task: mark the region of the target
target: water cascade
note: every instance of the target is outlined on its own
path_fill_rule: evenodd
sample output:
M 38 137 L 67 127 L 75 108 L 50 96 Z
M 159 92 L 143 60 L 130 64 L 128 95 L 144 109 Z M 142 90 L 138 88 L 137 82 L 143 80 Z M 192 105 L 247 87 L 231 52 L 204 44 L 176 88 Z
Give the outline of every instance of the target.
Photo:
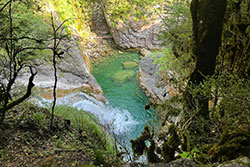
M 114 56 L 110 56 L 101 62 L 94 64 L 93 69 L 93 74 L 99 84 L 102 88 L 105 96 L 108 102 L 105 104 L 86 94 L 81 92 L 71 94 L 61 98 L 57 98 L 57 105 L 68 105 L 78 109 L 83 110 L 87 112 L 96 117 L 99 122 L 110 130 L 116 137 L 124 142 L 128 147 L 130 144 L 129 140 L 137 138 L 143 130 L 146 123 L 153 125 L 157 117 L 155 112 L 151 109 L 145 111 L 144 106 L 149 102 L 146 96 L 139 86 L 138 82 L 136 77 L 139 63 L 139 54 L 133 53 L 125 53 L 123 54 L 119 54 Z M 43 99 L 43 104 L 48 104 L 52 102 L 51 100 L 47 100 Z

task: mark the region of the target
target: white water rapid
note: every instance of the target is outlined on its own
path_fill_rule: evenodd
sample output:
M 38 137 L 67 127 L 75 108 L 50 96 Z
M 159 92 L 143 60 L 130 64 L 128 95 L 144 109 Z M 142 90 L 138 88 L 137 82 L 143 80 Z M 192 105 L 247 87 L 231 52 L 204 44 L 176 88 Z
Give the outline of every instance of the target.
M 134 131 L 134 130 L 139 122 L 133 118 L 133 117 L 129 111 L 125 110 L 120 110 L 117 106 L 117 108 L 112 107 L 107 103 L 106 105 L 92 97 L 84 93 L 81 92 L 77 93 L 71 94 L 61 98 L 57 98 L 57 105 L 66 105 L 71 106 L 78 109 L 79 110 L 84 110 L 98 119 L 100 124 L 101 124 L 107 128 L 112 132 L 119 136 L 121 135 L 125 135 L 125 136 Z M 52 104 L 52 100 L 42 99 L 38 102 L 40 106 L 47 107 Z

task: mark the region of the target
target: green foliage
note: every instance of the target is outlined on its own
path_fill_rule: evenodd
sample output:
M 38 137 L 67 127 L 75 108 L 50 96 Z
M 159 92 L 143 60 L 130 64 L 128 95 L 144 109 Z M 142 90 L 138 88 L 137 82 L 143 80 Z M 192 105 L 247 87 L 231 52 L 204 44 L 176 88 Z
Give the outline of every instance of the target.
M 87 113 L 81 110 L 80 111 L 74 108 L 67 106 L 62 105 L 64 106 L 56 106 L 55 110 L 55 114 L 64 118 L 71 121 L 72 125 L 78 130 L 79 134 L 79 139 L 82 140 L 82 138 L 86 138 L 89 142 L 88 141 L 90 147 L 94 149 L 95 163 L 95 164 L 99 165 L 103 164 L 108 166 L 110 165 L 106 165 L 111 162 L 116 162 L 114 161 L 118 159 L 113 157 L 117 156 L 116 155 L 116 151 L 115 142 L 114 142 L 112 137 L 106 134 L 109 132 L 105 132 L 103 128 L 99 125 L 95 119 Z M 98 143 L 91 143 L 91 141 L 98 141 Z M 58 141 L 58 145 L 60 145 L 60 141 Z
M 199 158 L 199 151 L 196 147 L 192 149 L 191 152 L 189 152 L 183 151 L 181 155 L 180 153 L 181 158 L 191 158 L 192 159 Z
M 6 111 L 22 102 L 30 96 L 32 88 L 34 87 L 33 81 L 36 73 L 32 67 L 34 59 L 38 59 L 39 57 L 35 51 L 45 47 L 45 41 L 48 37 L 49 34 L 47 25 L 43 22 L 42 18 L 34 14 L 34 12 L 30 9 L 27 6 L 24 2 L 14 1 L 9 1 L 9 4 L 6 0 L 2 3 L 7 5 L 1 12 L 0 16 L 5 16 L 0 18 L 0 24 L 3 25 L 3 30 L 0 30 L 0 40 L 1 44 L 0 47 L 1 51 L 0 60 L 1 72 L 0 70 L 1 82 L 0 80 L 2 98 L 0 99 L 1 101 L 0 111 L 1 111 L 1 123 L 4 120 Z M 31 75 L 28 82 L 27 91 L 23 94 L 14 99 L 12 97 L 14 83 L 21 70 L 26 68 L 30 68 L 29 69 Z
M 249 149 L 248 141 L 249 135 L 246 135 L 250 128 L 250 80 L 234 75 L 226 73 L 222 75 L 216 75 L 209 77 L 200 85 L 193 85 L 188 89 L 193 97 L 202 97 L 209 100 L 209 120 L 204 119 L 201 115 L 198 114 L 200 110 L 197 100 L 192 101 L 194 108 L 190 109 L 186 109 L 183 106 L 186 101 L 182 96 L 186 94 L 180 94 L 169 99 L 163 106 L 165 112 L 167 108 L 166 120 L 170 122 L 172 121 L 167 118 L 173 118 L 170 116 L 181 114 L 182 119 L 178 124 L 178 135 L 189 140 L 187 144 L 194 148 L 198 148 L 200 157 L 197 155 L 195 161 L 200 162 L 207 163 L 207 159 L 214 162 L 225 160 L 229 160 L 241 155 L 248 155 Z M 180 154 L 183 157 L 193 157 L 196 150 L 190 151 L 186 150 Z M 182 87 L 182 92 L 185 92 L 186 87 Z M 224 133 L 225 130 L 226 136 Z
M 105 8 L 105 12 L 106 12 L 108 17 L 112 23 L 113 22 L 115 27 L 117 23 L 126 23 L 132 19 L 142 21 L 143 19 L 149 21 L 153 19 L 154 17 L 158 15 L 157 10 L 161 13 L 161 8 L 159 7 L 163 6 L 164 2 L 163 0 L 123 0 L 125 1 L 119 0 L 103 0 Z
M 246 0 L 242 0 L 240 1 L 236 0 L 232 0 L 227 2 L 227 11 L 225 15 L 225 20 L 223 29 L 222 40 L 220 51 L 217 62 L 217 71 L 222 72 L 226 71 L 230 73 L 234 73 L 242 76 L 246 76 L 246 72 L 250 76 L 250 48 L 249 44 L 250 32 L 250 24 L 249 26 L 250 18 L 249 14 L 250 10 L 249 5 L 250 5 L 250 1 Z
M 154 64 L 159 64 L 160 66 L 160 70 L 165 72 L 167 76 L 166 77 L 170 82 L 170 80 L 174 81 L 178 81 L 182 80 L 186 78 L 188 73 L 190 69 L 190 56 L 189 58 L 188 54 L 183 54 L 179 57 L 177 58 L 174 54 L 171 48 L 165 48 L 163 52 L 155 52 L 153 58 L 154 60 Z M 162 55 L 163 56 L 158 56 L 158 55 Z
M 106 133 L 102 128 L 97 122 L 97 120 L 93 119 L 94 118 L 87 113 L 81 110 L 80 111 L 72 107 L 63 105 L 64 106 L 59 105 L 61 106 L 56 106 L 55 110 L 55 114 L 64 118 L 67 119 L 71 120 L 72 123 L 74 127 L 80 131 L 84 130 L 87 131 L 92 131 L 92 133 L 97 135 L 106 149 L 108 153 L 113 153 L 114 150 L 114 146 L 111 139 L 107 138 Z
M 202 95 L 209 99 L 213 102 L 213 106 L 210 107 L 211 115 L 216 121 L 216 122 L 221 124 L 221 126 L 225 126 L 232 130 L 236 127 L 245 125 L 249 125 L 250 115 L 249 117 L 250 111 L 250 80 L 243 78 L 238 77 L 240 76 L 228 74 L 224 74 L 217 76 L 213 76 L 209 78 L 203 83 L 200 86 L 193 88 L 192 92 L 193 96 L 198 96 L 198 94 Z
M 50 26 L 44 21 L 43 17 L 35 13 L 35 11 L 26 4 L 20 2 L 20 3 L 13 1 L 12 4 L 12 13 L 13 39 L 15 39 L 13 42 L 16 50 L 21 50 L 19 49 L 30 47 L 35 48 L 40 48 L 45 47 L 44 41 L 48 39 L 51 33 Z M 3 62 L 10 59 L 7 55 L 6 48 L 4 48 L 6 44 L 10 45 L 10 22 L 8 12 L 9 7 L 7 7 L 0 13 L 5 17 L 0 17 L 0 22 L 3 26 L 2 25 L 3 29 L 0 30 L 1 36 L 4 40 L 0 45 L 1 49 L 2 48 L 0 60 Z M 23 62 L 25 62 L 28 64 L 32 64 L 32 60 L 44 58 L 48 53 L 48 51 L 41 51 L 33 49 L 29 49 L 21 52 L 15 57 Z M 5 66 L 2 63 L 1 66 Z
M 35 113 L 33 113 L 32 118 L 35 122 L 36 120 L 36 123 L 40 125 L 42 127 L 44 127 L 45 126 L 47 122 L 46 117 L 43 113 L 37 112 Z
M 211 148 L 209 155 L 211 155 L 211 161 L 218 161 L 235 158 L 240 155 L 245 155 L 249 150 L 249 144 L 244 144 L 249 137 L 246 133 L 250 127 L 250 93 L 249 95 L 250 87 L 250 80 L 234 75 L 226 73 L 221 75 L 208 77 L 206 79 L 203 83 L 198 86 L 196 86 L 189 89 L 193 97 L 202 97 L 209 100 L 209 108 L 210 116 L 209 120 L 202 119 L 198 114 L 199 108 L 185 111 L 187 117 L 182 125 L 186 125 L 181 129 L 186 129 L 182 132 L 189 135 L 189 137 L 191 146 L 195 146 L 200 147 L 201 152 L 206 153 L 208 149 L 207 147 L 203 147 L 205 142 L 209 148 Z M 193 103 L 198 107 L 198 101 L 194 100 Z M 235 152 L 229 152 L 232 148 Z M 246 151 L 237 151 L 238 149 L 244 150 Z
M 21 3 L 19 4 L 14 4 L 13 9 L 13 26 L 15 27 L 14 30 L 14 36 L 18 38 L 23 36 L 29 34 L 29 36 L 40 39 L 47 39 L 49 34 L 47 33 L 51 30 L 49 30 L 49 25 L 45 23 L 42 17 L 43 16 L 36 15 L 33 10 L 29 9 L 25 4 Z M 25 42 L 27 42 L 26 39 Z
M 29 37 L 18 40 L 14 40 L 16 49 L 17 48 L 32 47 L 43 47 L 44 45 L 43 41 L 48 39 L 51 33 L 49 25 L 45 22 L 44 21 L 43 17 L 38 15 L 33 12 L 35 11 L 31 9 L 24 3 L 20 3 L 13 1 L 12 8 L 13 31 L 13 38 L 16 39 L 24 37 Z M 0 31 L 1 35 L 5 36 L 6 38 L 10 38 L 10 33 L 9 35 L 10 28 L 8 12 L 8 7 L 7 7 L 0 13 L 6 17 L 0 17 L 0 22 L 4 25 L 2 31 Z M 28 61 L 39 57 L 37 53 L 42 53 L 37 51 L 28 50 L 22 52 L 18 55 L 20 59 L 23 59 L 23 61 Z M 3 44 L 7 42 L 8 42 L 9 44 L 10 40 L 6 40 Z M 36 40 L 32 40 L 29 38 L 38 39 Z
M 250 98 L 249 61 L 249 43 L 247 42 L 249 34 L 249 14 L 247 16 L 249 1 L 232 1 L 228 2 L 228 8 L 223 35 L 223 41 L 219 59 L 216 64 L 218 72 L 216 75 L 208 77 L 199 85 L 192 85 L 187 88 L 188 77 L 187 76 L 191 66 L 191 59 L 189 56 L 189 37 L 191 34 L 191 22 L 188 3 L 181 1 L 176 1 L 168 4 L 167 8 L 169 12 L 165 20 L 167 30 L 162 38 L 166 39 L 167 49 L 166 48 L 162 57 L 159 52 L 154 54 L 155 63 L 160 65 L 160 70 L 167 73 L 164 79 L 174 87 L 178 92 L 176 96 L 170 98 L 165 104 L 161 106 L 163 111 L 167 112 L 166 117 L 167 123 L 172 122 L 171 118 L 178 115 L 182 118 L 178 125 L 177 133 L 182 140 L 189 140 L 185 143 L 196 149 L 183 151 L 179 156 L 184 157 L 194 158 L 194 154 L 197 162 L 201 161 L 207 163 L 212 160 L 214 162 L 235 159 L 239 156 L 249 156 L 250 149 L 249 145 L 250 113 Z M 205 119 L 199 114 L 201 107 L 198 99 L 209 100 L 209 118 Z M 167 149 L 166 154 L 171 152 L 172 147 L 167 145 L 166 137 L 164 135 L 159 137 L 164 141 Z M 189 93 L 194 97 L 191 101 L 187 101 Z M 193 108 L 184 108 L 187 103 L 192 104 Z M 167 140 L 172 140 L 170 135 Z M 229 73 L 224 72 L 229 70 Z
M 59 148 L 61 148 L 63 144 L 63 143 L 62 139 L 58 139 L 56 143 L 56 147 Z
M 94 164 L 97 165 L 102 165 L 106 164 L 105 159 L 104 155 L 105 157 L 105 153 L 104 152 L 100 150 L 96 150 L 95 153 L 95 160 Z
M 164 42 L 166 46 L 167 45 L 172 48 L 174 54 L 177 58 L 180 56 L 188 56 L 189 54 L 189 37 L 191 36 L 192 30 L 192 25 L 191 16 L 189 8 L 190 8 L 190 4 L 187 2 L 181 0 L 177 0 L 172 2 L 168 2 L 165 6 L 164 11 L 164 16 L 163 20 L 165 24 L 164 25 L 165 30 L 164 30 L 161 38 Z
M 5 160 L 11 160 L 11 159 L 10 155 L 6 154 L 6 152 L 5 151 L 1 149 L 0 152 L 0 159 Z
M 164 16 L 163 21 L 165 30 L 161 33 L 164 34 L 160 37 L 164 42 L 165 49 L 161 52 L 155 52 L 153 58 L 155 59 L 154 63 L 160 65 L 160 70 L 164 73 L 164 77 L 169 84 L 174 87 L 177 91 L 181 93 L 183 88 L 186 84 L 188 78 L 188 74 L 192 65 L 191 59 L 189 51 L 189 38 L 191 35 L 192 29 L 191 23 L 191 18 L 189 8 L 190 4 L 188 2 L 179 0 L 175 1 L 167 2 L 164 9 Z M 163 56 L 157 56 L 161 54 Z
M 93 12 L 93 0 L 66 0 L 68 1 L 60 0 L 55 0 L 57 1 L 51 0 L 45 0 L 50 4 L 46 9 L 49 13 L 50 11 L 58 13 L 59 19 L 63 21 L 68 20 L 64 25 L 68 34 L 72 34 L 77 36 L 81 35 L 79 36 L 86 42 L 90 41 L 92 40 L 91 36 L 93 35 L 90 30 L 89 27 L 90 26 Z

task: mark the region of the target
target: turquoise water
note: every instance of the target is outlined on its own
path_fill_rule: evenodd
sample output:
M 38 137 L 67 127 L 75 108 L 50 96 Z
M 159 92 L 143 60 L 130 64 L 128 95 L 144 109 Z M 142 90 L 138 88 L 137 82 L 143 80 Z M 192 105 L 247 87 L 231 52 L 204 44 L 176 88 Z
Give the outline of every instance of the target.
M 135 139 L 140 135 L 143 130 L 146 123 L 153 125 L 156 118 L 156 113 L 152 109 L 148 110 L 144 110 L 144 105 L 148 103 L 148 99 L 145 94 L 139 86 L 137 79 L 137 75 L 138 67 L 133 68 L 128 70 L 125 70 L 122 64 L 124 62 L 137 62 L 139 65 L 139 59 L 140 55 L 136 53 L 125 53 L 112 56 L 110 56 L 104 60 L 93 65 L 93 74 L 97 81 L 101 87 L 107 100 L 107 105 L 110 108 L 114 108 L 121 113 L 116 117 L 126 117 L 120 120 L 131 122 L 135 122 L 125 131 L 121 129 L 122 133 L 116 134 L 128 142 L 131 139 Z M 123 122 L 121 121 L 117 123 L 123 127 Z M 123 77 L 127 71 L 129 73 L 127 77 Z M 113 78 L 118 76 L 118 80 Z M 130 114 L 122 114 L 128 112 Z M 122 76 L 119 79 L 119 74 Z M 119 120 L 121 118 L 114 118 Z M 105 111 L 109 113 L 109 110 Z M 118 74 L 114 73 L 121 72 Z

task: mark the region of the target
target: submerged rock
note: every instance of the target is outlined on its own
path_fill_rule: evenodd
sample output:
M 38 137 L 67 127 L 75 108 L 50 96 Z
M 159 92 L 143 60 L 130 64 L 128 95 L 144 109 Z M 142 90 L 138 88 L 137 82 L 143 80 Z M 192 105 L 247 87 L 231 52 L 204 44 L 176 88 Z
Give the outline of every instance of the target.
M 133 69 L 137 67 L 139 65 L 135 62 L 132 61 L 128 62 L 124 62 L 122 65 L 124 69 Z
M 132 70 L 122 70 L 115 72 L 112 77 L 112 79 L 116 82 L 120 82 L 118 83 L 124 82 L 132 78 L 135 74 L 136 73 Z

